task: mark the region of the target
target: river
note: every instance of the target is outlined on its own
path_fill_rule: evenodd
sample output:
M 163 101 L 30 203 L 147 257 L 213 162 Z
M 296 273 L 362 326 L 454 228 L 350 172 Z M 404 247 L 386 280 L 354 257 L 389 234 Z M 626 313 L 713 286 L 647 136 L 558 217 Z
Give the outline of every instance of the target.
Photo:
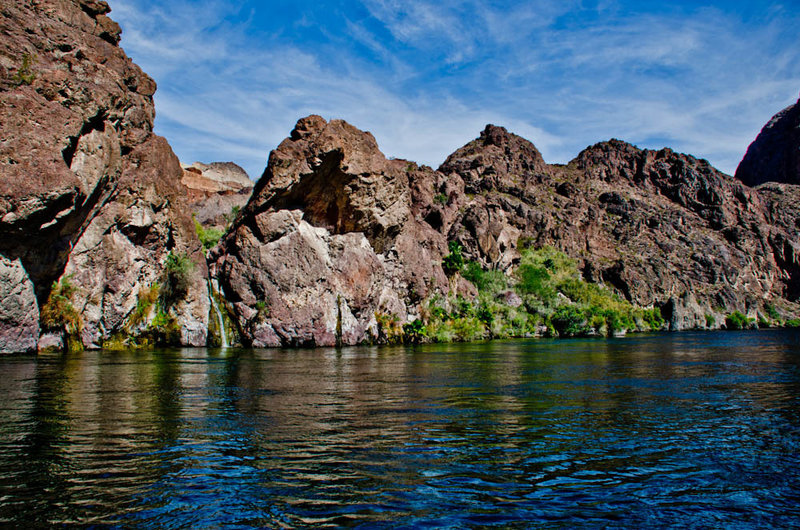
M 708 332 L 641 335 L 618 339 L 509 341 L 467 344 L 303 350 L 185 349 L 148 352 L 88 352 L 66 355 L 17 356 L 0 358 L 0 526 L 49 526 L 63 524 L 166 528 L 357 526 L 378 527 L 729 528 L 800 528 L 800 332 L 769 330 L 753 332 Z

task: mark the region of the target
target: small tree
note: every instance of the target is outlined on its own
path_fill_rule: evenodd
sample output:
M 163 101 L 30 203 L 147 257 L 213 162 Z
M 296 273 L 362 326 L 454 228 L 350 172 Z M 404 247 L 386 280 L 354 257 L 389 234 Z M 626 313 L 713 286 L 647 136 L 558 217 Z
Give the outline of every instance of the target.
M 160 300 L 163 308 L 167 309 L 171 307 L 186 296 L 191 280 L 191 274 L 194 268 L 194 264 L 187 254 L 183 253 L 177 254 L 170 252 L 165 262 L 163 280 L 160 291 Z
M 443 259 L 442 265 L 445 273 L 450 276 L 460 271 L 464 265 L 464 259 L 462 253 L 462 247 L 457 241 L 452 241 L 448 243 L 449 253 Z

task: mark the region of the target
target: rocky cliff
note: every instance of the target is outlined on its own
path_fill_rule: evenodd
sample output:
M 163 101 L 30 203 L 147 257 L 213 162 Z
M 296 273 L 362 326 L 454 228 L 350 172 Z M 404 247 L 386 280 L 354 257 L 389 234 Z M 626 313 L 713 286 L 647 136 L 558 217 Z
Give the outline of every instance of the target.
M 794 184 L 800 184 L 800 99 L 795 104 L 791 105 L 774 116 L 764 127 L 749 148 L 735 173 L 735 177 L 751 187 L 767 182 L 774 182 Z
M 641 150 L 617 139 L 591 146 L 565 166 L 546 166 L 533 145 L 499 127 L 488 126 L 479 139 L 458 150 L 438 169 L 452 180 L 462 178 L 469 196 L 450 226 L 444 226 L 449 238 L 460 241 L 471 255 L 489 266 L 506 268 L 515 261 L 521 236 L 529 246 L 553 245 L 580 261 L 585 278 L 611 286 L 635 305 L 663 307 L 673 329 L 705 327 L 705 314 L 713 315 L 718 323 L 724 311 L 738 310 L 756 317 L 765 304 L 783 304 L 795 279 L 796 257 L 783 258 L 783 241 L 797 241 L 797 234 L 770 217 L 768 206 L 759 194 L 700 160 L 665 149 L 658 151 Z
M 4 4 L 0 14 L 0 127 L 4 134 L 0 149 L 0 295 L 15 299 L 0 312 L 0 350 L 21 351 L 36 349 L 41 328 L 49 345 L 59 345 L 65 328 L 86 346 L 99 347 L 117 335 L 135 333 L 129 323 L 141 293 L 164 281 L 163 267 L 171 253 L 193 261 L 184 296 L 165 311 L 174 321 L 182 343 L 204 345 L 208 305 L 205 283 L 206 267 L 180 184 L 183 170 L 166 142 L 152 133 L 155 83 L 136 66 L 118 46 L 121 30 L 108 16 L 110 9 L 105 2 L 94 0 L 26 0 Z M 139 328 L 145 327 L 156 315 L 150 312 L 137 319 Z
M 338 120 L 327 122 L 317 115 L 300 120 L 290 136 L 271 153 L 266 171 L 257 184 L 251 199 L 212 257 L 212 272 L 218 279 L 227 300 L 231 303 L 244 341 L 255 346 L 356 344 L 378 335 L 376 319 L 382 314 L 392 315 L 404 322 L 419 311 L 419 302 L 435 293 L 446 294 L 448 281 L 441 267 L 441 257 L 446 249 L 446 237 L 423 220 L 416 205 L 412 184 L 415 180 L 434 181 L 439 175 L 428 168 L 418 168 L 409 162 L 385 159 L 372 136 Z
M 567 165 L 547 165 L 533 144 L 499 127 L 488 125 L 479 138 L 453 153 L 437 171 L 402 160 L 386 160 L 372 136 L 343 122 L 313 116 L 300 120 L 290 136 L 270 156 L 268 167 L 252 198 L 212 258 L 212 269 L 232 307 L 245 342 L 258 346 L 350 344 L 381 339 L 378 319 L 407 322 L 423 314 L 428 300 L 456 293 L 474 298 L 476 289 L 457 274 L 449 279 L 442 267 L 450 242 L 458 243 L 465 258 L 479 263 L 485 269 L 513 273 L 524 249 L 552 245 L 576 260 L 585 279 L 608 286 L 636 306 L 658 308 L 672 329 L 720 327 L 729 313 L 737 310 L 755 319 L 768 313 L 797 314 L 798 238 L 789 203 L 798 196 L 795 187 L 775 188 L 767 198 L 700 160 L 666 149 L 651 152 L 614 139 L 589 147 Z
M 670 329 L 720 327 L 733 312 L 743 312 L 729 323 L 778 322 L 800 314 L 800 194 L 797 182 L 797 104 L 774 117 L 747 153 L 736 180 L 696 158 L 666 149 L 651 152 L 615 139 L 589 147 L 567 165 L 548 165 L 532 143 L 492 124 L 436 169 L 383 156 L 374 137 L 340 120 L 327 121 L 317 115 L 303 118 L 270 156 L 266 170 L 250 194 L 248 177 L 234 164 L 181 166 L 165 140 L 153 134 L 155 84 L 119 48 L 119 27 L 108 17 L 109 5 L 99 0 L 25 0 L 0 7 L 0 303 L 0 353 L 74 347 L 123 347 L 168 343 L 200 346 L 218 342 L 219 322 L 242 344 L 257 346 L 313 346 L 423 339 L 427 323 L 437 323 L 440 340 L 553 333 L 610 334 L 628 329 L 661 329 L 664 316 Z M 231 226 L 219 242 L 206 228 Z M 218 308 L 210 321 L 209 284 Z M 742 183 L 778 181 L 751 188 Z M 250 197 L 233 220 L 230 214 Z

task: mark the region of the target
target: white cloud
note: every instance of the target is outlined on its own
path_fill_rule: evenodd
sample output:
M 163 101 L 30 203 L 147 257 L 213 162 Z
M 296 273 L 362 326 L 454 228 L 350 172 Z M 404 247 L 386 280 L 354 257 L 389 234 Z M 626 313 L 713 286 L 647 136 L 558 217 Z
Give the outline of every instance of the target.
M 502 10 L 486 2 L 363 0 L 366 16 L 345 12 L 321 31 L 329 41 L 307 42 L 257 31 L 254 10 L 271 8 L 222 0 L 158 3 L 147 0 L 126 0 L 113 4 L 112 16 L 123 25 L 123 48 L 159 82 L 157 131 L 167 136 L 179 156 L 186 161 L 234 160 L 257 178 L 266 163 L 268 152 L 287 135 L 298 118 L 311 113 L 344 119 L 373 133 L 386 154 L 437 166 L 451 152 L 478 135 L 488 121 L 533 140 L 549 162 L 566 162 L 588 145 L 614 136 L 650 148 L 669 146 L 704 158 L 732 173 L 747 146 L 770 116 L 796 99 L 800 83 L 800 48 L 786 44 L 800 19 L 791 9 L 764 10 L 760 23 L 743 21 L 740 16 L 709 8 L 666 15 L 626 14 L 615 1 L 601 2 L 587 9 L 579 1 L 523 3 Z M 293 25 L 313 32 L 316 18 L 301 15 Z

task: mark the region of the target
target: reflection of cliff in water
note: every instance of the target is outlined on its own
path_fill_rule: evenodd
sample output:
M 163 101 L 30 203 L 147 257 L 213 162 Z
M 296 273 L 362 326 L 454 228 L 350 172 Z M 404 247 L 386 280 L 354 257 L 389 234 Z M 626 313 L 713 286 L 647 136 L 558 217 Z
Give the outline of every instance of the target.
M 470 513 L 475 505 L 512 503 L 518 511 L 546 495 L 548 509 L 582 502 L 568 499 L 580 489 L 581 499 L 630 498 L 631 489 L 656 499 L 687 495 L 674 477 L 711 497 L 723 487 L 770 488 L 760 477 L 780 473 L 780 481 L 794 480 L 793 451 L 800 446 L 800 371 L 796 335 L 784 332 L 636 336 L 621 340 L 515 341 L 414 347 L 295 350 L 181 350 L 113 353 L 88 352 L 60 357 L 2 359 L 4 384 L 0 390 L 0 499 L 0 523 L 28 522 L 43 526 L 58 522 L 160 525 L 177 519 L 187 526 L 233 520 L 257 526 L 378 521 L 438 513 Z M 363 506 L 355 519 L 337 519 L 347 506 Z M 392 518 L 379 515 L 390 508 Z

